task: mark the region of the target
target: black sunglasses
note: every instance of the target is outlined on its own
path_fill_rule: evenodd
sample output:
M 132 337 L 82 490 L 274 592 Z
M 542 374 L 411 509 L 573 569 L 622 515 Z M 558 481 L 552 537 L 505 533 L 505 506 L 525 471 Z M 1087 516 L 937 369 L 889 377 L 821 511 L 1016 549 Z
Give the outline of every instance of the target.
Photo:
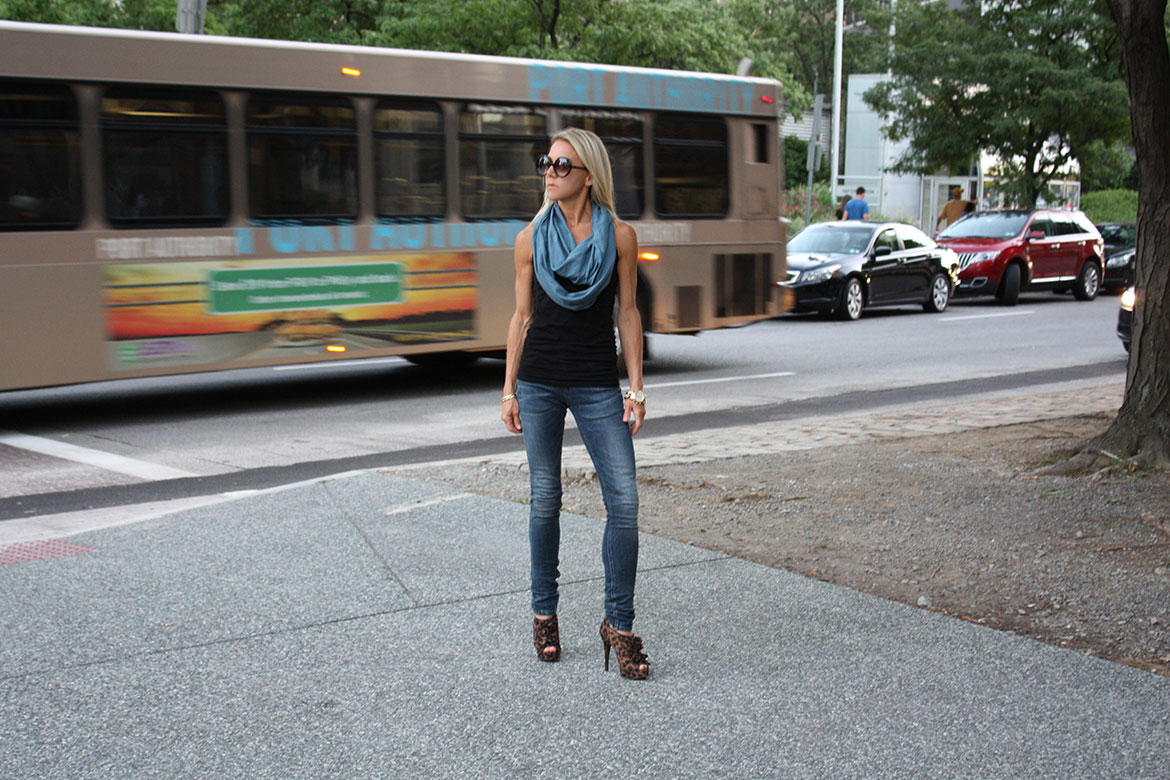
M 536 165 L 536 170 L 539 175 L 545 175 L 551 167 L 556 177 L 567 177 L 574 169 L 585 170 L 584 166 L 573 165 L 567 157 L 560 157 L 553 161 L 547 154 L 542 154 L 537 158 Z

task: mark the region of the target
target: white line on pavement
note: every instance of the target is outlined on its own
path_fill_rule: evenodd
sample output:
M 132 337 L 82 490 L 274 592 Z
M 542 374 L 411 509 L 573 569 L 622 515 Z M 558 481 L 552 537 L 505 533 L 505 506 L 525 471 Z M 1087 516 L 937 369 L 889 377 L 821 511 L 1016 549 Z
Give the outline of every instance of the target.
M 952 322 L 968 320 L 1003 317 L 1020 316 L 1033 314 L 1034 310 L 1020 310 L 1016 311 L 989 314 L 971 315 L 952 317 L 944 317 L 937 320 L 939 322 Z
M 725 377 L 685 381 L 647 384 L 643 386 L 647 389 L 655 389 L 669 387 L 726 382 L 779 377 L 793 376 L 795 372 L 778 372 L 765 374 Z
M 418 509 L 438 505 L 455 500 L 473 497 L 473 494 L 465 493 L 459 493 L 427 500 L 420 500 L 397 506 L 385 510 L 384 514 L 388 516 L 412 511 Z
M 0 430 L 0 444 L 43 454 L 149 480 L 158 480 L 196 476 L 194 473 L 71 444 L 50 439 L 23 434 L 17 432 Z
M 369 472 L 360 469 L 261 489 L 248 489 L 216 494 L 131 505 L 121 505 L 102 508 L 0 521 L 0 546 L 18 543 L 61 538 L 96 530 L 133 524 L 163 517 L 184 511 L 242 499 L 264 494 L 271 494 L 319 483 L 355 477 Z

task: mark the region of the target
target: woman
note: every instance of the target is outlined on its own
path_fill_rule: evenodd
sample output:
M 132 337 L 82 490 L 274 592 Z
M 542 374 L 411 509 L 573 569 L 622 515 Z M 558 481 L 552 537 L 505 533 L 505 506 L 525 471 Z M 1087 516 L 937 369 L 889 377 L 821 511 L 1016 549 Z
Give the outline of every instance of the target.
M 531 223 L 518 235 L 515 246 L 515 310 L 509 326 L 501 418 L 510 432 L 523 433 L 529 466 L 531 495 L 529 528 L 534 645 L 540 661 L 559 661 L 560 647 L 557 617 L 562 445 L 566 410 L 571 411 L 598 474 L 607 513 L 601 548 L 605 574 L 605 615 L 600 628 L 607 671 L 611 647 L 615 649 L 622 677 L 645 680 L 650 669 L 639 638 L 632 633 L 634 592 L 638 548 L 637 525 L 638 502 L 632 437 L 642 426 L 645 414 L 641 357 L 642 333 L 640 317 L 635 304 L 637 241 L 633 228 L 615 217 L 612 175 L 608 155 L 599 137 L 588 131 L 570 127 L 554 135 L 548 153 L 537 158 L 537 172 L 545 177 L 545 202 Z M 612 317 L 617 299 L 617 327 L 631 390 L 623 395 L 619 387 Z
M 847 194 L 843 196 L 841 201 L 835 211 L 836 219 L 839 221 L 844 220 L 846 216 L 845 207 L 851 199 L 850 195 Z

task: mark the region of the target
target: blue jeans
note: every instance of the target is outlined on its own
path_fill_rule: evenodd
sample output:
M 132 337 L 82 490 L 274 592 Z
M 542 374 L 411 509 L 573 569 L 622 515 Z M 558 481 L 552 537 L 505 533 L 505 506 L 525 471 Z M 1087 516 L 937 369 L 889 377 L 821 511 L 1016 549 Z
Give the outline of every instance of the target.
M 561 461 L 566 410 L 571 411 L 598 475 L 607 515 L 602 541 L 602 555 L 605 577 L 605 614 L 614 630 L 632 631 L 638 547 L 637 517 L 638 505 L 634 451 L 628 425 L 622 421 L 624 402 L 617 387 L 561 387 L 518 381 L 517 394 L 530 474 L 531 493 L 529 531 L 531 562 L 532 607 L 534 614 L 551 615 L 557 611 L 560 527 L 559 520 L 562 496 Z

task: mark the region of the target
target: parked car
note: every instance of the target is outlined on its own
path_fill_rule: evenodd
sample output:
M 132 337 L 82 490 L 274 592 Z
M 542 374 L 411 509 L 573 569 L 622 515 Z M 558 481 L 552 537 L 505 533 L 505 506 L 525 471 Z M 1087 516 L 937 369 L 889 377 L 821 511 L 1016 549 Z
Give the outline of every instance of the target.
M 1136 223 L 1128 222 L 1108 222 L 1095 224 L 1104 242 L 1104 257 L 1107 261 L 1114 254 L 1136 247 Z
M 776 283 L 792 292 L 795 311 L 816 311 L 835 314 L 843 320 L 857 320 L 866 307 L 920 304 L 927 312 L 940 312 L 946 309 L 957 279 L 959 261 L 954 252 L 939 246 L 919 229 L 902 223 L 849 221 L 813 224 L 799 232 L 787 244 L 787 278 Z
M 1136 255 L 1136 247 L 1131 247 L 1114 253 L 1106 257 L 1102 287 L 1109 291 L 1123 290 L 1133 285 L 1134 275 L 1134 266 Z
M 1117 334 L 1127 352 L 1130 350 L 1133 311 L 1136 301 L 1135 289 L 1131 286 L 1121 296 L 1117 328 Z
M 972 214 L 954 223 L 939 234 L 938 243 L 958 253 L 961 265 L 957 295 L 993 294 L 1004 305 L 1015 305 L 1022 290 L 1048 289 L 1057 292 L 1072 291 L 1078 300 L 1093 300 L 1100 289 L 1103 270 L 1103 241 L 1099 232 L 1081 211 L 1041 210 L 991 211 Z

